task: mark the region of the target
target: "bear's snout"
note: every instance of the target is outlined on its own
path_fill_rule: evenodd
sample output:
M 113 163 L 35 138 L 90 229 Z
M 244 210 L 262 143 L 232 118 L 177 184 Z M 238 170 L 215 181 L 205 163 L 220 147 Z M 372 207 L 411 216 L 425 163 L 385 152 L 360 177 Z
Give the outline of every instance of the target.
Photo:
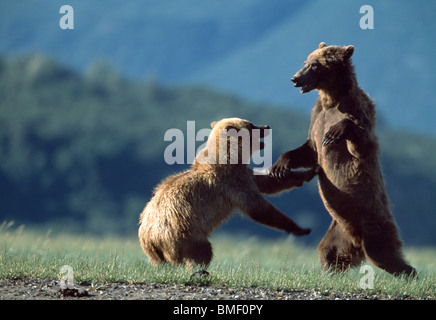
M 265 130 L 270 129 L 270 126 L 266 125 L 262 125 L 260 126 L 253 126 L 253 129 L 258 130 L 260 130 L 260 138 L 264 138 L 264 137 L 269 135 L 269 132 L 265 132 Z
M 266 125 L 263 125 L 259 126 L 255 126 L 255 129 L 265 130 L 266 129 L 270 129 L 270 126 Z
M 291 79 L 291 80 L 295 88 L 301 87 L 300 93 L 304 93 L 309 92 L 316 88 L 318 81 L 316 78 L 316 76 L 311 70 L 306 67 L 304 67 L 304 68 L 297 72 Z
M 292 84 L 293 82 L 294 87 L 301 87 L 305 84 L 301 83 L 303 82 L 302 79 L 303 78 L 302 75 L 301 71 L 297 72 L 291 79 Z

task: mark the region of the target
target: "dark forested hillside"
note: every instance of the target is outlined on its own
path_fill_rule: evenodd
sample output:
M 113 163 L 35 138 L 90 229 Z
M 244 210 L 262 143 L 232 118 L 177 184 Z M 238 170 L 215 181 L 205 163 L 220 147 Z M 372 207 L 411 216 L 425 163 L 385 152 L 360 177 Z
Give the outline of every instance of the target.
M 330 45 L 355 45 L 353 57 L 360 85 L 376 100 L 380 116 L 390 125 L 435 135 L 436 99 L 431 84 L 435 82 L 436 62 L 434 58 L 436 26 L 436 2 L 431 0 L 412 1 L 404 0 L 371 1 L 351 0 L 286 0 L 278 1 L 252 0 L 246 1 L 216 0 L 123 0 L 87 1 L 79 0 L 59 1 L 9 0 L 0 2 L 0 52 L 8 55 L 38 52 L 51 56 L 79 70 L 85 70 L 93 61 L 103 58 L 126 75 L 137 79 L 154 78 L 166 84 L 202 84 L 237 94 L 253 101 L 265 101 L 299 108 L 308 114 L 317 93 L 302 95 L 292 88 L 289 79 L 302 65 L 307 56 L 322 40 Z M 74 30 L 63 30 L 58 26 L 62 15 L 59 10 L 65 3 L 74 8 Z M 360 11 L 361 5 L 372 5 L 374 13 L 374 29 L 360 29 L 359 22 L 363 15 Z
M 185 169 L 187 165 L 167 165 L 164 160 L 164 151 L 170 142 L 163 140 L 167 129 L 177 128 L 186 134 L 187 121 L 195 121 L 196 131 L 209 127 L 210 122 L 224 117 L 235 116 L 246 118 L 255 123 L 270 125 L 273 130 L 273 161 L 284 151 L 296 147 L 305 141 L 310 120 L 304 115 L 270 106 L 249 103 L 237 97 L 198 87 L 169 88 L 152 81 L 138 82 L 125 79 L 102 62 L 94 63 L 85 73 L 78 73 L 52 60 L 37 55 L 17 58 L 0 57 L 0 220 L 13 220 L 30 225 L 51 225 L 54 229 L 92 232 L 97 233 L 117 232 L 136 235 L 138 216 L 156 184 L 169 174 Z M 381 157 L 394 212 L 406 244 L 436 244 L 434 233 L 436 226 L 434 189 L 436 191 L 436 140 L 400 132 L 389 131 L 381 127 L 379 133 L 382 153 Z M 303 225 L 313 229 L 313 234 L 305 239 L 310 242 L 318 241 L 327 228 L 330 220 L 319 199 L 315 180 L 301 188 L 271 199 L 278 207 Z M 239 231 L 262 236 L 276 236 L 281 234 L 236 216 L 222 227 L 226 230 Z M 203 143 L 198 140 L 197 147 Z

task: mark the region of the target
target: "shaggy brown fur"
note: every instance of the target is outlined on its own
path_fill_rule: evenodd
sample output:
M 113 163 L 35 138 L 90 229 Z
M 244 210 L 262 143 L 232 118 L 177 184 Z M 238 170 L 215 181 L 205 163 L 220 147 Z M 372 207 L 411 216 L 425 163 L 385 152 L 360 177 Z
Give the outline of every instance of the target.
M 252 170 L 241 160 L 246 160 L 241 156 L 243 140 L 233 135 L 223 136 L 229 145 L 238 146 L 238 164 L 230 164 L 230 158 L 232 147 L 228 147 L 224 160 L 220 159 L 219 142 L 224 130 L 237 129 L 244 129 L 251 134 L 253 129 L 264 129 L 269 127 L 256 127 L 248 121 L 237 118 L 231 118 L 212 123 L 212 131 L 208 139 L 206 148 L 196 156 L 193 166 L 189 170 L 169 177 L 160 184 L 155 190 L 154 195 L 143 211 L 140 217 L 139 237 L 142 248 L 153 264 L 168 262 L 173 264 L 200 265 L 206 267 L 210 262 L 213 256 L 212 247 L 208 239 L 209 234 L 215 229 L 219 227 L 223 221 L 229 218 L 233 211 L 238 209 L 257 222 L 298 236 L 309 234 L 311 229 L 302 229 L 285 215 L 278 210 L 262 196 L 260 192 L 271 194 L 300 185 L 314 177 L 315 171 L 296 172 L 289 175 L 284 179 L 277 179 L 267 175 L 254 175 Z M 248 155 L 248 159 L 252 152 L 264 148 L 262 144 L 256 149 L 251 145 Z
M 378 158 L 378 142 L 374 131 L 375 123 L 375 107 L 368 95 L 358 86 L 351 59 L 354 50 L 353 46 L 327 46 L 322 42 L 318 49 L 310 54 L 303 68 L 291 79 L 296 87 L 301 87 L 302 94 L 317 88 L 319 97 L 313 109 L 308 139 L 301 147 L 283 154 L 273 166 L 270 173 L 278 177 L 292 168 L 312 167 L 319 166 L 319 191 L 325 206 L 333 219 L 330 227 L 318 247 L 319 258 L 324 269 L 331 269 L 339 271 L 361 264 L 365 257 L 375 265 L 395 275 L 403 274 L 415 274 L 415 269 L 405 262 L 402 255 L 402 246 L 396 224 L 391 213 Z

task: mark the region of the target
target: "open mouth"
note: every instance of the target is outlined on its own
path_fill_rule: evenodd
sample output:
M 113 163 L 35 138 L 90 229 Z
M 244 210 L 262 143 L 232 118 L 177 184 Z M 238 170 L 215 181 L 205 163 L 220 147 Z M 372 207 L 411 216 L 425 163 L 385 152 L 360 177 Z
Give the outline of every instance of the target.
M 300 92 L 301 93 L 306 93 L 316 88 L 317 84 L 317 82 L 316 81 L 308 84 L 302 84 L 305 83 L 303 82 L 300 76 L 295 76 L 291 78 L 291 80 L 295 88 L 301 87 Z
M 262 150 L 265 148 L 265 144 L 262 140 L 262 139 L 270 134 L 270 127 L 268 126 L 263 126 L 263 127 L 260 131 L 260 137 L 259 144 L 260 142 L 259 149 Z
M 265 147 L 265 143 L 262 141 L 260 141 L 259 144 L 259 150 L 263 150 Z
M 263 140 L 262 142 L 263 137 L 260 137 L 259 140 L 251 140 L 250 143 L 250 149 L 252 153 L 257 152 L 255 151 L 263 150 L 265 147 L 266 145 Z
M 268 136 L 269 134 L 269 130 L 260 130 L 259 145 L 259 150 L 263 150 L 265 148 L 265 144 L 263 140 L 265 136 Z
M 255 131 L 256 130 L 259 130 L 259 139 L 258 150 L 262 150 L 265 148 L 265 144 L 262 140 L 262 139 L 270 134 L 270 127 L 266 125 L 267 126 L 254 126 Z
M 306 93 L 312 91 L 314 88 L 315 90 L 316 85 L 315 84 L 301 85 L 297 86 L 299 85 L 294 84 L 295 87 L 301 87 L 300 92 L 301 93 Z

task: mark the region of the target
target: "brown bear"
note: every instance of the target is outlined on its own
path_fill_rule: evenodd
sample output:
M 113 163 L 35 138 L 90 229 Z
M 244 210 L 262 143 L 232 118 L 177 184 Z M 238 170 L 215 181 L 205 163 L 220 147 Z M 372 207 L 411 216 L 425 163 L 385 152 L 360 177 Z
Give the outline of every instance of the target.
M 375 265 L 395 275 L 413 275 L 417 272 L 403 260 L 402 245 L 394 218 L 391 213 L 378 158 L 379 149 L 375 130 L 375 107 L 371 99 L 358 85 L 351 59 L 354 50 L 354 46 L 327 46 L 322 42 L 318 48 L 308 56 L 304 67 L 293 76 L 291 80 L 295 87 L 301 87 L 301 94 L 315 89 L 319 90 L 319 97 L 313 109 L 308 140 L 299 148 L 283 153 L 272 167 L 270 172 L 274 177 L 279 177 L 293 168 L 301 168 L 318 167 L 318 181 L 320 194 L 326 208 L 332 217 L 332 222 L 326 234 L 318 246 L 319 259 L 323 268 L 327 270 L 342 271 L 350 267 L 359 265 L 366 258 Z
M 204 149 L 198 153 L 191 168 L 167 178 L 154 190 L 154 195 L 145 207 L 140 216 L 139 239 L 143 250 L 154 265 L 165 262 L 176 264 L 184 264 L 190 267 L 195 265 L 208 266 L 213 256 L 211 244 L 208 239 L 209 234 L 225 220 L 230 217 L 232 212 L 238 209 L 257 222 L 299 236 L 309 234 L 311 230 L 300 227 L 266 200 L 260 193 L 270 194 L 301 185 L 315 176 L 315 171 L 295 172 L 281 180 L 267 175 L 255 175 L 246 162 L 253 152 L 264 147 L 263 142 L 253 143 L 251 137 L 253 130 L 264 132 L 267 126 L 256 126 L 246 120 L 235 118 L 230 118 L 211 123 L 212 129 Z M 234 161 L 232 152 L 236 150 L 239 161 Z M 249 142 L 239 133 L 243 131 L 248 134 Z M 249 145 L 250 149 L 243 150 L 244 144 Z M 224 157 L 219 153 L 223 150 L 227 152 Z M 221 147 L 227 142 L 226 150 Z M 248 154 L 240 154 L 248 150 Z

